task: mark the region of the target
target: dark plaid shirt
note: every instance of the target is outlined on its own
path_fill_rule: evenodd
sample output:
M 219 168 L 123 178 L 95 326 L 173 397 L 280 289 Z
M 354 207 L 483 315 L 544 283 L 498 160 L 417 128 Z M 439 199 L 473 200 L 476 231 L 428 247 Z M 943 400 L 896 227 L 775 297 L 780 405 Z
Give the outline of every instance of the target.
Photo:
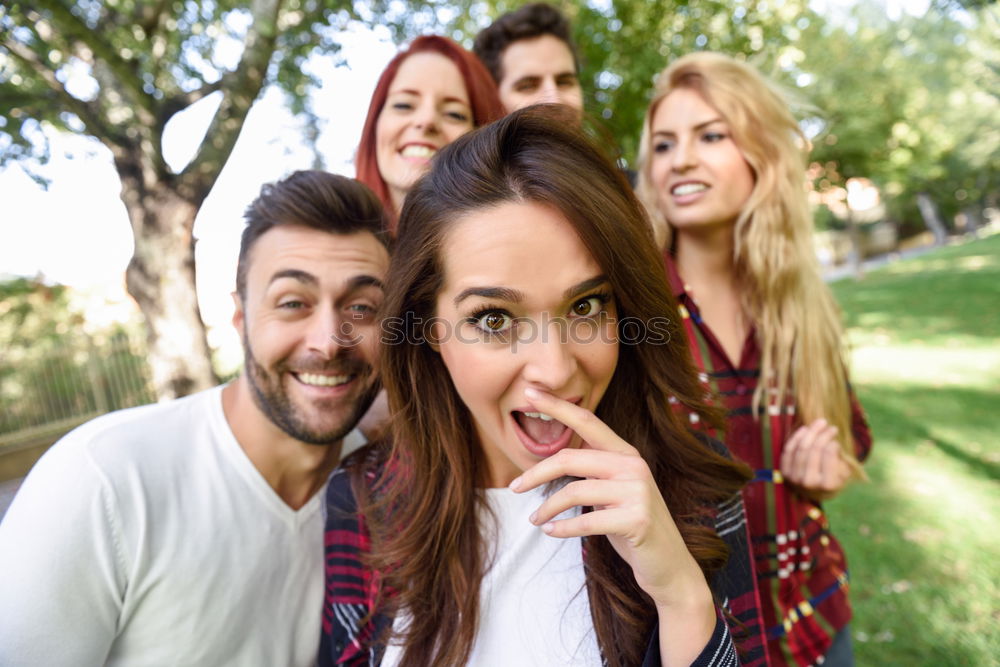
M 748 334 L 738 363 L 735 367 L 700 316 L 699 309 L 669 256 L 664 256 L 667 275 L 679 305 L 683 325 L 697 366 L 704 372 L 703 379 L 723 401 L 728 412 L 726 442 L 732 454 L 752 467 L 756 477 L 743 491 L 752 542 L 764 619 L 767 629 L 769 657 L 772 665 L 815 665 L 827 653 L 834 635 L 850 621 L 851 610 L 847 595 L 848 573 L 844 552 L 832 534 L 821 505 L 794 492 L 784 481 L 778 469 L 784 443 L 800 424 L 791 400 L 780 406 L 761 407 L 757 417 L 752 412 L 752 400 L 759 378 L 760 353 L 753 330 Z M 871 435 L 863 411 L 852 393 L 852 429 L 858 461 L 866 459 L 872 446 Z
M 362 564 L 362 557 L 371 550 L 364 517 L 359 514 L 349 474 L 345 469 L 338 469 L 331 479 L 327 493 L 327 525 L 325 534 L 326 574 L 326 592 L 322 618 L 322 635 L 318 666 L 346 665 L 357 666 L 380 664 L 384 647 L 376 640 L 391 626 L 392 619 L 375 608 L 378 576 Z M 747 628 L 759 629 L 758 610 L 747 548 L 745 514 L 741 500 L 738 496 L 719 507 L 715 513 L 716 530 L 725 541 L 734 555 L 728 568 L 712 579 L 716 595 L 723 603 L 712 637 L 693 665 L 700 667 L 734 667 L 740 664 L 765 665 L 762 639 L 758 634 L 752 637 Z M 644 666 L 660 665 L 658 634 L 654 631 L 647 647 Z M 743 637 L 740 651 L 751 650 L 750 662 L 738 658 L 732 635 Z M 365 479 L 372 483 L 378 474 L 370 469 Z M 729 626 L 722 616 L 728 616 Z

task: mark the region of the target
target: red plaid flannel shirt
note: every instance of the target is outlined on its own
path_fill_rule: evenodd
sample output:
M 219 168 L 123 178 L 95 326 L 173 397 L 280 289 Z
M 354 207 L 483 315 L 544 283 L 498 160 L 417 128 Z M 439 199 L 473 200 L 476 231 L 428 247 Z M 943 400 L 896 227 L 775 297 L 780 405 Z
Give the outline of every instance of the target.
M 844 552 L 832 534 L 821 505 L 800 495 L 784 484 L 778 466 L 785 441 L 799 424 L 792 405 L 756 418 L 752 412 L 752 400 L 759 377 L 760 353 L 753 330 L 747 335 L 738 364 L 734 365 L 704 321 L 669 255 L 664 255 L 667 277 L 680 306 L 683 323 L 696 363 L 706 374 L 705 381 L 716 390 L 727 410 L 727 432 L 725 441 L 732 454 L 752 467 L 756 477 L 743 491 L 767 635 L 769 657 L 772 665 L 814 665 L 829 649 L 833 636 L 851 620 L 851 609 L 847 595 L 848 573 Z M 852 392 L 852 430 L 859 462 L 868 457 L 872 444 L 870 431 L 861 407 Z

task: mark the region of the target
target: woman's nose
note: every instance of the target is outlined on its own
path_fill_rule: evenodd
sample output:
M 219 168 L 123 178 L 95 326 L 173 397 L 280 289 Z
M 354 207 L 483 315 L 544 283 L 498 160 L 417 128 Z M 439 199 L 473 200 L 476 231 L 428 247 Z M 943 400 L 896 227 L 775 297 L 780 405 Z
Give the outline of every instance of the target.
M 532 384 L 551 390 L 557 390 L 567 385 L 578 368 L 566 320 L 554 319 L 535 326 L 519 326 L 514 343 L 517 347 L 517 353 L 525 355 L 522 374 L 525 380 Z

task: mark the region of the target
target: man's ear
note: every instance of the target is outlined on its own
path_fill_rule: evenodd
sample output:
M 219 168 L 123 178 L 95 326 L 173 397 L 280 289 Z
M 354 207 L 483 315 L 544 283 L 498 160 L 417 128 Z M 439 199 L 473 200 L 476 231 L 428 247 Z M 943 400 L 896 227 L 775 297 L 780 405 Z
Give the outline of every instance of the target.
M 238 292 L 234 291 L 231 294 L 234 304 L 234 311 L 232 319 L 232 324 L 236 329 L 238 334 L 242 337 L 244 330 L 244 326 L 245 318 L 243 301 Z

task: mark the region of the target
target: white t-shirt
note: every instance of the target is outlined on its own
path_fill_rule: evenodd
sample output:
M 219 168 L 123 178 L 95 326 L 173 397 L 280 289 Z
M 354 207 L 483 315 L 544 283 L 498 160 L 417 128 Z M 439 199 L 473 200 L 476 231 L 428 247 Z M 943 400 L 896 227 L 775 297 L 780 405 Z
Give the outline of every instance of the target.
M 323 491 L 296 511 L 285 504 L 255 468 L 233 436 L 222 411 L 221 386 L 176 401 L 112 413 L 77 428 L 50 449 L 29 474 L 0 525 L 0 664 L 7 666 L 85 667 L 91 665 L 243 667 L 308 666 L 316 664 L 323 591 Z M 352 446 L 361 434 L 350 434 Z
M 480 592 L 479 628 L 468 664 L 486 667 L 505 665 L 549 667 L 564 665 L 599 667 L 602 663 L 589 606 L 580 538 L 552 538 L 529 522 L 529 517 L 545 500 L 544 490 L 540 488 L 517 495 L 506 488 L 486 489 L 487 502 L 496 517 L 496 534 L 487 537 L 494 540 L 494 559 L 483 580 Z M 393 667 L 399 663 L 401 651 L 399 646 L 389 645 L 383 658 L 382 667 Z M 405 614 L 395 620 L 395 628 L 403 628 L 408 621 Z M 579 508 L 573 508 L 556 518 L 568 518 L 579 514 Z

